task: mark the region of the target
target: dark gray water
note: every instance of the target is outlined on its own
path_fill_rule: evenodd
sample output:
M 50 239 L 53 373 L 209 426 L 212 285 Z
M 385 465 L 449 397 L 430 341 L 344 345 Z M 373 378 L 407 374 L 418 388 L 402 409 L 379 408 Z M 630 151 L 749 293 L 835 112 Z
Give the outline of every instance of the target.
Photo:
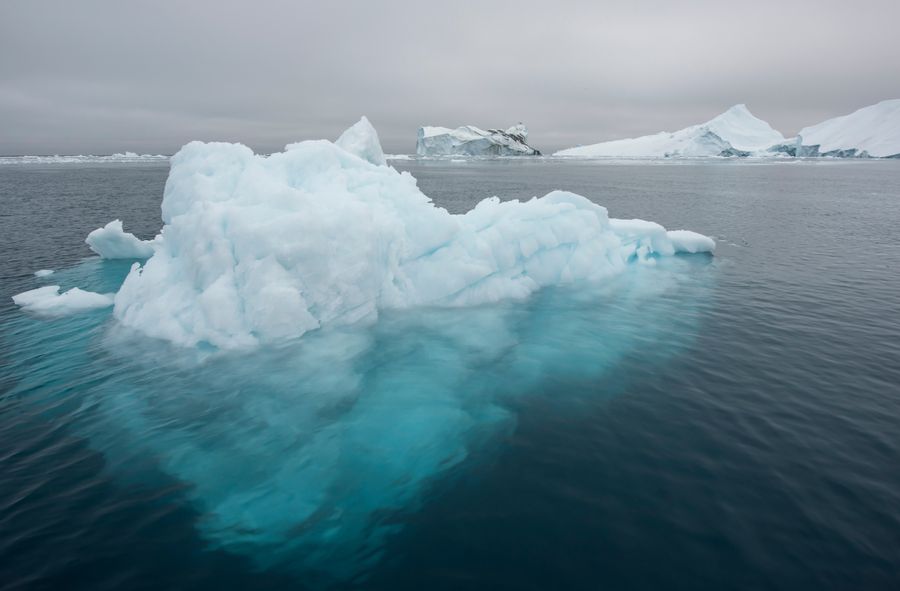
M 313 336 L 294 346 L 232 358 L 191 361 L 159 345 L 119 339 L 107 310 L 56 321 L 29 319 L 11 305 L 9 295 L 45 284 L 31 275 L 39 268 L 57 268 L 53 283 L 114 291 L 129 265 L 93 260 L 82 240 L 89 231 L 118 216 L 143 239 L 159 230 L 159 204 L 168 167 L 155 164 L 0 166 L 2 314 L 0 429 L 0 583 L 3 588 L 200 588 L 549 589 L 883 589 L 900 587 L 900 355 L 900 162 L 609 164 L 533 160 L 473 162 L 398 162 L 441 207 L 463 213 L 483 197 L 526 198 L 563 187 L 606 205 L 614 217 L 639 217 L 717 237 L 715 259 L 683 257 L 622 279 L 593 294 L 546 291 L 527 301 L 474 310 L 387 315 L 363 334 Z M 230 532 L 210 529 L 210 503 L 239 482 L 254 479 L 275 491 L 292 492 L 239 507 L 259 518 L 260 545 L 237 547 Z M 338 533 L 326 527 L 333 514 L 266 539 L 315 486 L 300 467 L 310 464 L 338 477 L 328 494 L 347 526 Z M 333 460 L 328 447 L 291 443 L 338 428 L 343 452 Z

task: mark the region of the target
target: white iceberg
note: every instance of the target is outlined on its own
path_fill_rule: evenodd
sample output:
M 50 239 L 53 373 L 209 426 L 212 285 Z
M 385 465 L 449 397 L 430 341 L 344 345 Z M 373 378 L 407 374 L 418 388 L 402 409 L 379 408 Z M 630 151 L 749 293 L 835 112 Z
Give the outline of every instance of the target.
M 412 176 L 359 157 L 328 141 L 305 141 L 263 158 L 241 144 L 191 142 L 174 155 L 162 205 L 163 228 L 152 257 L 143 265 L 135 264 L 115 297 L 115 316 L 124 324 L 152 336 L 189 346 L 205 342 L 220 348 L 233 348 L 297 337 L 325 325 L 340 325 L 377 317 L 378 310 L 416 306 L 466 306 L 525 296 L 544 286 L 582 281 L 600 281 L 630 264 L 681 251 L 713 251 L 713 240 L 691 233 L 668 234 L 658 223 L 622 226 L 608 218 L 606 209 L 576 194 L 559 191 L 524 202 L 486 199 L 465 215 L 451 215 L 422 194 Z M 352 146 L 367 145 L 363 153 L 374 154 L 372 126 L 356 124 Z
M 496 156 L 540 155 L 540 152 L 527 144 L 528 131 L 524 125 L 520 123 L 505 130 L 495 129 L 483 130 L 477 127 L 468 125 L 453 129 L 443 127 L 427 126 L 418 128 L 416 154 L 420 156 Z
M 42 316 L 54 317 L 67 315 L 89 310 L 104 308 L 113 305 L 113 294 L 103 294 L 82 290 L 76 287 L 60 294 L 60 285 L 51 285 L 23 292 L 13 296 L 13 302 L 27 312 Z
M 772 145 L 784 141 L 783 135 L 774 129 L 766 122 L 754 116 L 744 104 L 734 106 L 706 123 L 696 125 L 674 132 L 666 132 L 635 138 L 610 141 L 558 151 L 554 156 L 572 156 L 598 158 L 623 158 L 654 159 L 676 157 L 711 157 L 744 156 L 762 153 Z
M 34 276 L 40 278 L 46 277 L 52 275 L 55 271 L 51 269 L 42 269 L 34 272 Z
M 153 241 L 142 241 L 131 233 L 124 232 L 122 221 L 117 219 L 110 222 L 103 227 L 90 232 L 85 241 L 90 249 L 105 259 L 145 259 L 150 257 L 154 251 Z
M 803 128 L 795 139 L 772 147 L 772 152 L 782 152 L 792 156 L 808 157 L 823 156 L 848 157 L 900 158 L 900 99 L 883 101 L 858 110 L 850 114 L 830 119 L 816 125 Z

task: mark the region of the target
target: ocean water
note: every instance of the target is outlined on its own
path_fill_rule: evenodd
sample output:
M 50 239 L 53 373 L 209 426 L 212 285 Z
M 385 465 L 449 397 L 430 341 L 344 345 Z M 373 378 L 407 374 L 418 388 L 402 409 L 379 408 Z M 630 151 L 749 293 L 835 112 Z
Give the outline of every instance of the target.
M 719 242 L 715 257 L 681 256 L 633 269 L 601 286 L 547 289 L 527 300 L 460 310 L 422 309 L 383 314 L 376 324 L 308 334 L 298 342 L 237 354 L 178 349 L 119 330 L 107 310 L 53 320 L 29 318 L 12 305 L 10 295 L 47 284 L 114 292 L 131 263 L 98 260 L 82 242 L 88 232 L 116 217 L 143 239 L 156 233 L 167 165 L 157 162 L 1 163 L 0 171 L 0 589 L 884 589 L 900 587 L 900 248 L 900 163 L 843 161 L 608 163 L 535 160 L 397 162 L 438 205 L 460 214 L 488 195 L 525 199 L 561 187 L 608 206 L 612 217 L 647 219 L 712 235 Z M 42 280 L 32 274 L 45 267 L 58 270 Z

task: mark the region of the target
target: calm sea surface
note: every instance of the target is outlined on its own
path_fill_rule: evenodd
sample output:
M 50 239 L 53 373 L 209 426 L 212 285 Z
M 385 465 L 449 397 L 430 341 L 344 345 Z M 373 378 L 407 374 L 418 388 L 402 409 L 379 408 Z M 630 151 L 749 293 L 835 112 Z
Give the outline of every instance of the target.
M 900 574 L 900 162 L 843 162 L 615 164 L 537 160 L 397 162 L 438 205 L 460 214 L 486 196 L 526 199 L 561 187 L 606 205 L 612 217 L 646 219 L 716 237 L 717 255 L 679 257 L 632 270 L 602 286 L 544 290 L 528 300 L 462 310 L 413 310 L 384 314 L 376 324 L 306 335 L 300 342 L 238 354 L 189 351 L 121 333 L 108 309 L 49 321 L 28 317 L 11 304 L 10 295 L 49 284 L 112 292 L 127 274 L 131 262 L 98 260 L 83 243 L 86 233 L 118 217 L 142 239 L 156 234 L 167 164 L 0 164 L 0 588 L 5 589 L 733 589 L 899 589 Z M 47 268 L 57 272 L 40 280 L 32 272 Z

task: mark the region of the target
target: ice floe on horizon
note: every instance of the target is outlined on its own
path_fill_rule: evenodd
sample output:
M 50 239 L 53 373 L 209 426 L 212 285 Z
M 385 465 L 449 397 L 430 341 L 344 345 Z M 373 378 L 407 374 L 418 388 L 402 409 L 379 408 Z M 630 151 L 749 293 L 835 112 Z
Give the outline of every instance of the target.
M 803 129 L 794 138 L 786 139 L 766 122 L 754 116 L 744 104 L 735 105 L 710 121 L 674 132 L 665 132 L 633 138 L 608 141 L 556 151 L 553 156 L 604 159 L 658 160 L 663 159 L 697 159 L 743 157 L 765 160 L 788 157 L 873 158 L 900 158 L 900 98 L 884 101 Z
M 132 152 L 125 152 L 108 155 L 31 155 L 9 156 L 0 156 L 0 165 L 5 164 L 80 164 L 103 163 L 130 163 L 153 162 L 166 162 L 171 156 L 160 154 L 140 154 Z

